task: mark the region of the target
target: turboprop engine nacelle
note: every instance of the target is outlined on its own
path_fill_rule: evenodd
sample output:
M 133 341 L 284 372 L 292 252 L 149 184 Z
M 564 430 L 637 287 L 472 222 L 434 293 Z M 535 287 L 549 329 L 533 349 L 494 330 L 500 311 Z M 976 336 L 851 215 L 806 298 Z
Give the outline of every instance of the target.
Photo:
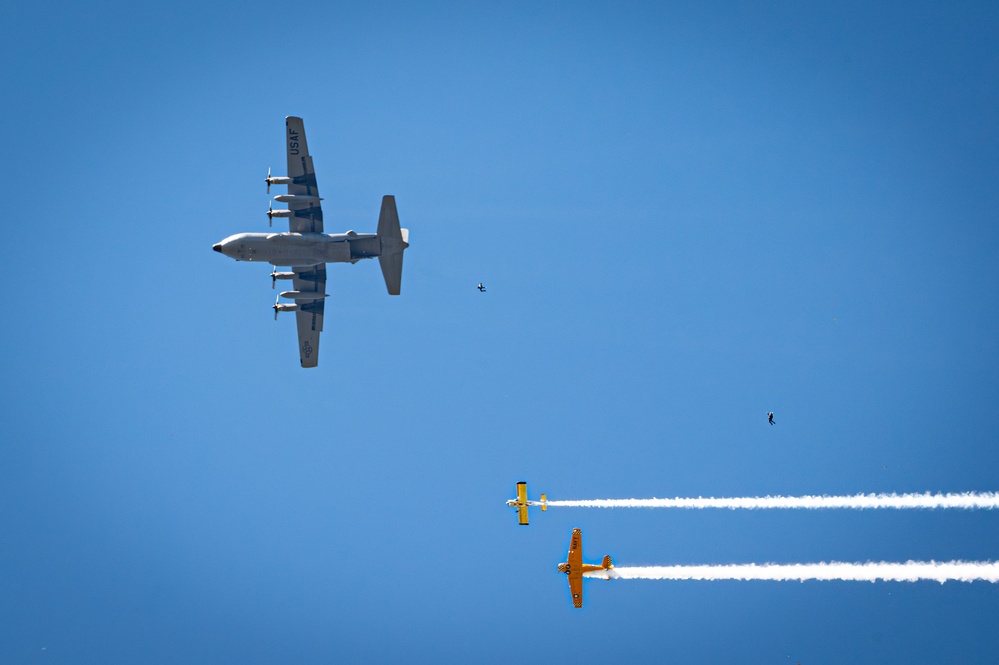
M 267 215 L 269 219 L 269 226 L 272 226 L 274 216 L 280 218 L 287 217 L 291 218 L 292 212 L 290 209 L 278 210 L 274 210 L 271 203 L 268 210 Z
M 300 305 L 296 304 L 280 303 L 278 298 L 277 300 L 276 298 L 275 303 L 271 308 L 275 310 L 274 317 L 275 321 L 276 321 L 280 312 L 296 311 L 300 309 Z
M 278 272 L 275 267 L 272 271 L 270 275 L 272 279 L 272 289 L 274 288 L 278 279 L 287 280 L 295 279 L 296 273 L 292 272 Z
M 280 296 L 289 299 L 296 300 L 315 300 L 327 298 L 329 294 L 314 292 L 307 292 L 291 290 L 292 291 L 285 291 L 280 293 Z
M 267 185 L 267 190 L 269 194 L 271 184 L 282 185 L 292 184 L 293 180 L 291 177 L 285 176 L 272 176 L 270 168 L 268 168 L 268 173 L 265 181 Z

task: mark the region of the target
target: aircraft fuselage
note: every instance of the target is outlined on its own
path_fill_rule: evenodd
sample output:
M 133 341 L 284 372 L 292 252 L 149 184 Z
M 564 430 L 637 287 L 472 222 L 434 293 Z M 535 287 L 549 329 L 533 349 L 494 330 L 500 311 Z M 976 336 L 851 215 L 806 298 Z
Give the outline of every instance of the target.
M 326 263 L 355 263 L 361 259 L 377 257 L 382 252 L 381 241 L 377 234 L 360 234 L 350 232 L 339 234 L 301 233 L 241 233 L 230 236 L 212 247 L 217 251 L 238 261 L 267 262 L 277 266 L 308 266 Z
M 614 576 L 607 567 L 603 565 L 587 564 L 585 563 L 578 566 L 580 574 L 585 577 L 598 577 L 604 579 L 610 579 Z M 558 571 L 568 575 L 573 573 L 570 562 L 564 562 L 557 565 Z

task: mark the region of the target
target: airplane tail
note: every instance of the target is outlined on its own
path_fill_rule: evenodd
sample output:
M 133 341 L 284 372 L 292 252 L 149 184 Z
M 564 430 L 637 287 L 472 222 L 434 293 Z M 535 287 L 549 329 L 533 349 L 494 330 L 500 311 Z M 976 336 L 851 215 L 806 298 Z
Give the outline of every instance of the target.
M 546 494 L 541 494 L 540 496 L 540 500 L 542 512 L 547 510 L 547 499 Z
M 601 567 L 604 569 L 605 573 L 604 580 L 618 579 L 620 577 L 618 572 L 614 568 L 614 563 L 609 555 L 603 558 Z
M 381 252 L 378 257 L 380 265 L 389 295 L 400 295 L 404 251 L 408 246 L 408 229 L 401 229 L 396 206 L 394 196 L 387 195 L 383 197 L 377 230 L 377 234 L 381 242 Z

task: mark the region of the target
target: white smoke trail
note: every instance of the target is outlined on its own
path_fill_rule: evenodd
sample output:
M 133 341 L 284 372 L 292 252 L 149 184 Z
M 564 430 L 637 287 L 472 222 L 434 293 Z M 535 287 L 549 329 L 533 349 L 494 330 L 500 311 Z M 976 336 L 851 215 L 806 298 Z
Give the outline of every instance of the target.
M 854 581 L 913 581 L 928 580 L 940 582 L 953 581 L 971 582 L 980 581 L 999 582 L 999 562 L 968 562 L 960 561 L 940 562 L 932 561 L 926 562 L 908 561 L 903 563 L 877 562 L 857 563 L 828 562 L 808 564 L 760 564 L 615 567 L 616 577 L 623 579 L 694 580 L 761 580 L 784 581 L 829 580 Z
M 844 496 L 781 496 L 718 498 L 678 498 L 566 500 L 547 500 L 547 506 L 553 507 L 614 508 L 675 508 L 698 509 L 713 508 L 738 509 L 836 509 L 840 508 L 859 509 L 994 509 L 999 508 L 999 492 L 967 492 L 942 494 L 863 494 Z

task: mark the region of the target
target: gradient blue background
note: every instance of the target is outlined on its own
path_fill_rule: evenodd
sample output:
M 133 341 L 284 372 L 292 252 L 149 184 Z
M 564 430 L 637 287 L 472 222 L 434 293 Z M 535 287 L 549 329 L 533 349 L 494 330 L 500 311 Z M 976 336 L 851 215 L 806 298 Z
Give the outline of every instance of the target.
M 519 480 L 559 498 L 999 490 L 999 228 L 999 11 L 995 3 L 573 3 L 99 3 L 5 3 L 0 31 L 0 148 L 4 197 L 0 501 L 0 663 L 180 663 L 483 662 L 993 663 L 999 648 L 999 587 L 986 583 L 586 582 L 586 608 L 574 611 L 556 564 L 564 558 L 571 526 L 581 526 L 588 560 L 610 553 L 620 565 L 999 558 L 999 515 L 987 512 L 697 512 L 553 509 L 520 528 L 504 503 Z M 304 116 L 330 231 L 374 231 L 380 197 L 391 192 L 410 235 L 401 298 L 388 297 L 376 262 L 332 266 L 319 370 L 299 369 L 292 317 L 272 322 L 268 268 L 220 258 L 210 246 L 231 233 L 266 230 L 265 169 L 284 170 L 283 117 Z

